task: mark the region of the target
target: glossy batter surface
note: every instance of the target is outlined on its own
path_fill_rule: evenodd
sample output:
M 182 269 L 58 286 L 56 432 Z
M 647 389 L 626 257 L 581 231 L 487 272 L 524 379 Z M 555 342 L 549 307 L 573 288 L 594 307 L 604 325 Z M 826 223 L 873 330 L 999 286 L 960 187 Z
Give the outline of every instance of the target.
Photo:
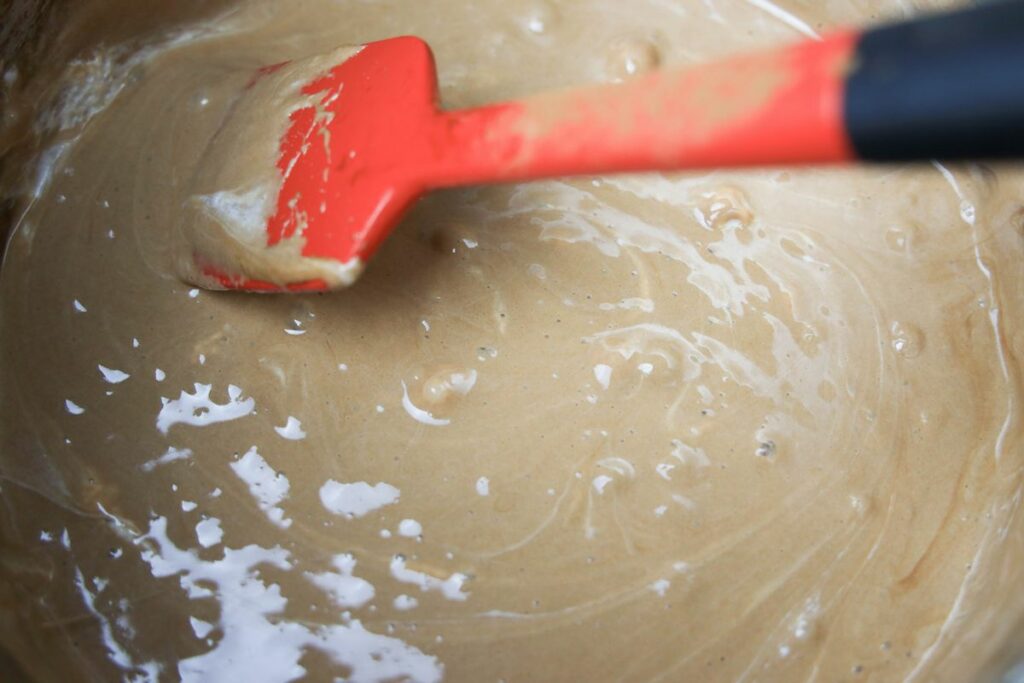
M 177 233 L 206 172 L 199 163 L 252 68 L 393 35 L 419 34 L 435 47 L 446 106 L 475 105 L 561 85 L 624 78 L 654 66 L 690 63 L 910 11 L 912 3 L 727 1 L 251 2 L 180 5 L 161 16 L 105 2 L 50 16 L 65 42 L 48 62 L 22 45 L 25 60 L 6 65 L 3 188 L 12 231 L 0 277 L 0 641 L 26 674 L 40 680 L 674 681 L 705 680 L 986 680 L 1022 650 L 1024 553 L 1021 359 L 1024 347 L 1024 172 L 973 165 L 590 178 L 438 193 L 419 204 L 352 288 L 326 296 L 252 296 L 191 290 L 174 276 Z

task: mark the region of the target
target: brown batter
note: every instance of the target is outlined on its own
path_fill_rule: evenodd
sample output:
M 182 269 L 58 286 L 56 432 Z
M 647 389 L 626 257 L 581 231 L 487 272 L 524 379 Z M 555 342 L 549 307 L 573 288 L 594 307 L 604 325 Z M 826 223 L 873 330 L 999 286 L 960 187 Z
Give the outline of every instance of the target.
M 678 65 L 802 37 L 838 24 L 902 15 L 910 3 L 610 0 L 246 2 L 197 7 L 179 2 L 164 15 L 111 2 L 83 5 L 52 21 L 63 28 L 17 45 L 22 61 L 5 63 L 4 185 L 13 229 L 0 278 L 0 449 L 0 641 L 28 677 L 39 680 L 385 680 L 520 681 L 989 680 L 1023 652 L 1024 576 L 1022 357 L 1024 353 L 1024 172 L 973 165 L 595 178 L 437 193 L 419 204 L 353 287 L 327 296 L 253 296 L 191 290 L 174 276 L 175 233 L 206 169 L 198 166 L 247 69 L 402 33 L 421 35 L 435 47 L 446 105 L 474 105 L 567 84 L 624 78 L 658 64 Z

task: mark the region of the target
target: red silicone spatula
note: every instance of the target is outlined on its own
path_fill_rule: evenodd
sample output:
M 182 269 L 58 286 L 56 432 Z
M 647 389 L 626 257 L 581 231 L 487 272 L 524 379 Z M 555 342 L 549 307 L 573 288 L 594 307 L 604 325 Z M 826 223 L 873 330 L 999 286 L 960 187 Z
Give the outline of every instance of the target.
M 301 250 L 294 257 L 333 266 L 349 276 L 334 279 L 305 275 L 295 281 L 197 249 L 193 253 L 203 285 L 254 291 L 310 291 L 343 285 L 351 281 L 415 200 L 427 190 L 461 185 L 612 172 L 943 158 L 1000 158 L 1024 156 L 1024 2 L 1009 2 L 870 30 L 838 32 L 826 38 L 683 70 L 658 72 L 626 82 L 548 93 L 522 100 L 457 111 L 440 111 L 433 58 L 427 44 L 412 36 L 372 42 L 301 89 L 315 103 L 293 112 L 280 146 L 280 183 L 275 205 L 265 226 L 267 247 L 298 237 Z

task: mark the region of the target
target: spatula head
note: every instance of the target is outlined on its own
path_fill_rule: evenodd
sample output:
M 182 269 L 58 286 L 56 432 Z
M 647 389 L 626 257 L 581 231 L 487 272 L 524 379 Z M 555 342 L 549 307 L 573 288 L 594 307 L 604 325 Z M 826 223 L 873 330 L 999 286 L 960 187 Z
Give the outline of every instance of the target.
M 398 37 L 312 58 L 268 66 L 256 72 L 212 141 L 182 230 L 189 246 L 183 275 L 203 286 L 258 291 L 301 291 L 329 289 L 349 285 L 387 234 L 424 189 L 421 165 L 431 126 L 438 116 L 435 65 L 428 45 L 416 37 Z

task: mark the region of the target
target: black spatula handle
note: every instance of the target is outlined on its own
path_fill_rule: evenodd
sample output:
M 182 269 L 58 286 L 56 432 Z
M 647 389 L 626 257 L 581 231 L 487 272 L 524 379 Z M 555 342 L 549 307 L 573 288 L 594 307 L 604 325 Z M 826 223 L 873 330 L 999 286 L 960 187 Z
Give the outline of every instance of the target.
M 953 13 L 868 30 L 859 39 L 853 68 L 846 81 L 844 112 L 846 130 L 858 157 L 866 160 L 977 159 L 1024 158 L 1024 2 L 996 2 Z

